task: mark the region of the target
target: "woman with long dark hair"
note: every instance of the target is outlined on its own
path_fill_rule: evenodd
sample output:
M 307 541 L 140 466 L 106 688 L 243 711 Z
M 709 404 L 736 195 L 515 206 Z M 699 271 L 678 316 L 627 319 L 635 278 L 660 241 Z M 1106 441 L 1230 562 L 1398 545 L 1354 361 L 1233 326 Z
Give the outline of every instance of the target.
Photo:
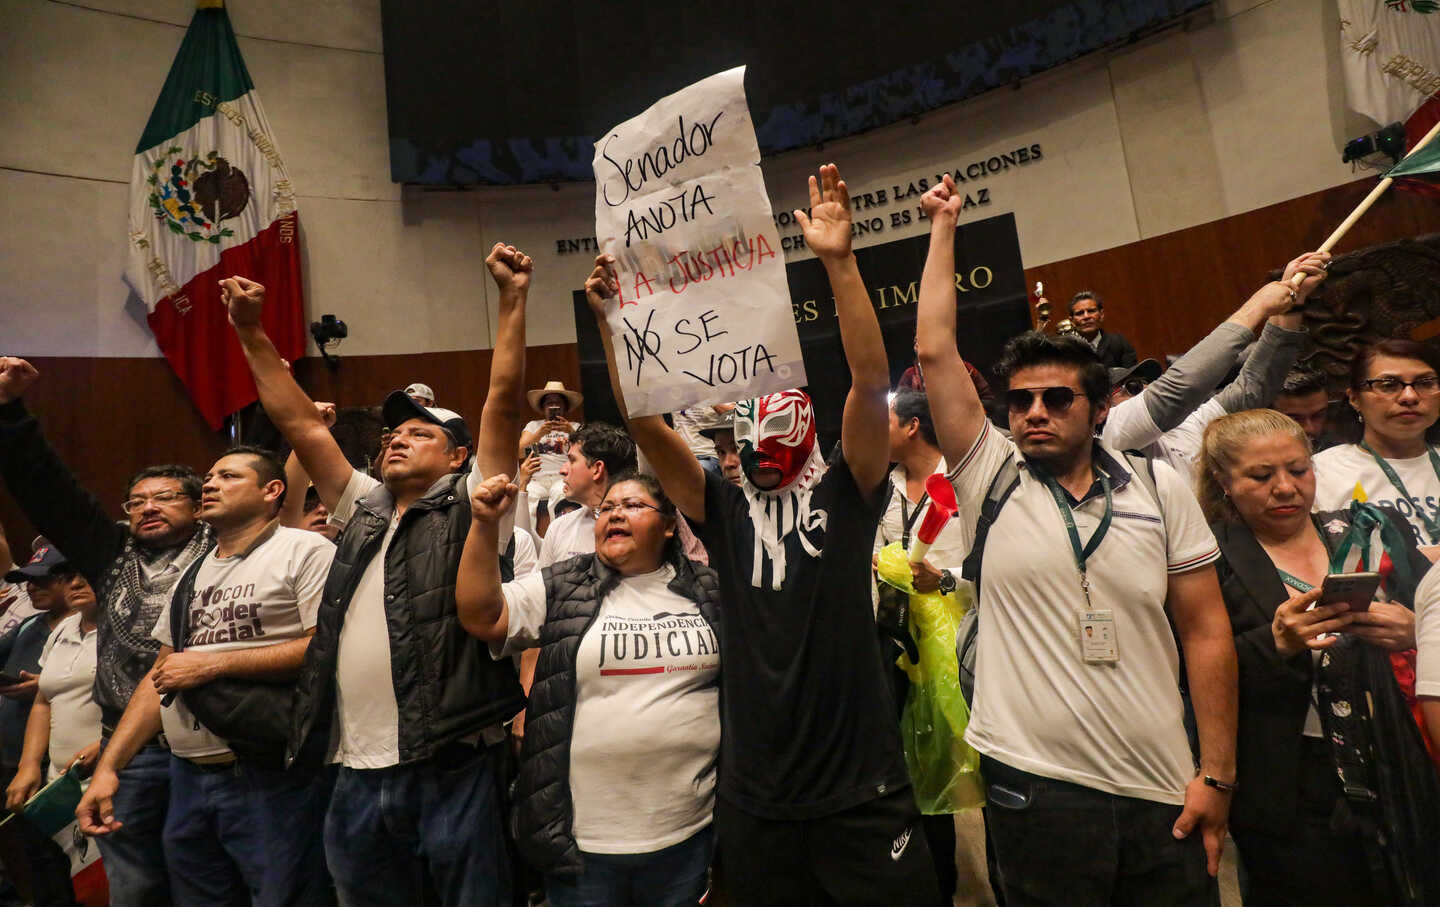
M 1291 418 L 1272 410 L 1251 410 L 1222 417 L 1207 427 L 1197 476 L 1198 496 L 1223 554 L 1217 568 L 1235 637 L 1239 668 L 1238 788 L 1230 813 L 1231 830 L 1251 879 L 1247 903 L 1271 905 L 1415 905 L 1440 903 L 1440 784 L 1396 673 L 1397 661 L 1415 645 L 1413 606 L 1416 586 L 1429 567 L 1406 523 L 1376 506 L 1357 502 L 1342 510 L 1312 513 L 1316 482 L 1307 435 Z M 1379 571 L 1383 586 L 1365 610 L 1318 602 L 1326 574 L 1358 570 Z

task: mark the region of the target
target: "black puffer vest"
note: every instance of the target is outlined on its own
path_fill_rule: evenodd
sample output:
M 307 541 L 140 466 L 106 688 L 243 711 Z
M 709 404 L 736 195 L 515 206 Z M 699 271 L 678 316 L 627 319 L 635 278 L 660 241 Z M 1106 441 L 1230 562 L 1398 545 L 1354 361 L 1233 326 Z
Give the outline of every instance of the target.
M 599 612 L 600 603 L 622 578 L 589 553 L 553 565 L 543 570 L 548 614 L 540 634 L 541 645 L 529 702 L 521 763 L 516 781 L 513 832 L 522 855 L 540 871 L 565 876 L 575 876 L 582 870 L 582 860 L 572 832 L 573 806 L 569 787 L 570 747 L 576 700 L 576 663 L 579 644 Z M 667 587 L 673 592 L 696 603 L 702 615 L 719 637 L 720 601 L 718 577 L 715 571 L 681 556 L 670 559 L 677 572 Z
M 458 621 L 454 593 L 459 560 L 471 518 L 463 474 L 451 474 L 437 481 L 425 495 L 405 510 L 385 558 L 383 587 L 391 657 L 390 678 L 398 703 L 400 762 L 407 763 L 430 758 L 439 747 L 511 718 L 525 706 L 524 697 L 511 660 L 492 660 L 487 644 L 469 635 Z M 394 499 L 382 485 L 360 500 L 339 541 L 319 610 L 316 628 L 297 681 L 294 717 L 286 764 L 318 769 L 326 757 L 335 719 L 338 646 L 345 615 L 365 568 L 379 552 L 394 510 Z M 501 557 L 502 577 L 511 578 L 511 561 Z

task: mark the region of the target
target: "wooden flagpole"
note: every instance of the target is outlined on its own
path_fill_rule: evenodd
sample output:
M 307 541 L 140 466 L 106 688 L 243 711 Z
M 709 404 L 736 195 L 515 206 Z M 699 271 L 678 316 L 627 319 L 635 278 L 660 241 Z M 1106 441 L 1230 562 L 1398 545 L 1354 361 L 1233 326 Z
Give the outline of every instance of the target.
M 1378 184 L 1337 227 L 1316 251 L 1329 252 L 1345 235 L 1348 231 L 1388 189 L 1394 182 L 1393 178 L 1385 177 Z M 1437 122 L 1422 138 L 1406 156 L 1407 158 L 1421 149 L 1440 133 L 1440 122 Z M 1297 273 L 1292 280 L 1293 285 L 1298 287 L 1305 277 L 1304 273 Z

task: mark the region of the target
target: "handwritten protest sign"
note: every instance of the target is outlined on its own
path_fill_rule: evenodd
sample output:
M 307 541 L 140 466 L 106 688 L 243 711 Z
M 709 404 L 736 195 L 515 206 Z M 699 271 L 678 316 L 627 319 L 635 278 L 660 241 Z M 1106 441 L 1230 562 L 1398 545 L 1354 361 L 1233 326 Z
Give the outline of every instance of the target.
M 759 165 L 760 155 L 743 88 L 744 66 L 709 77 L 659 101 L 644 113 L 612 129 L 595 144 L 596 234 L 602 250 L 615 256 L 620 292 L 608 302 L 606 311 L 625 403 L 632 416 L 666 413 L 699 404 L 727 402 L 804 385 L 806 379 L 780 245 Z

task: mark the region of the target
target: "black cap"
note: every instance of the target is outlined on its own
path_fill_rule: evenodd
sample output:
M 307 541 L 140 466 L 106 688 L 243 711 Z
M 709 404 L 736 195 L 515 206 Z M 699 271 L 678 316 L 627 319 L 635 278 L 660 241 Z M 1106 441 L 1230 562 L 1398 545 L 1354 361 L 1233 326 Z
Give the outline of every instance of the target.
M 7 582 L 16 583 L 49 578 L 69 567 L 68 562 L 62 553 L 52 545 L 41 545 L 34 553 L 25 566 L 14 569 L 5 574 L 4 578 Z
M 1159 362 L 1153 359 L 1145 359 L 1128 368 L 1121 367 L 1109 369 L 1110 383 L 1111 388 L 1117 387 L 1132 376 L 1139 377 L 1148 382 L 1152 382 L 1161 376 L 1163 369 Z
M 393 429 L 411 419 L 420 419 L 444 428 L 454 437 L 457 444 L 468 448 L 472 447 L 472 437 L 465 419 L 453 411 L 438 407 L 426 407 L 417 403 L 401 389 L 391 393 L 383 403 L 382 414 L 385 425 Z

